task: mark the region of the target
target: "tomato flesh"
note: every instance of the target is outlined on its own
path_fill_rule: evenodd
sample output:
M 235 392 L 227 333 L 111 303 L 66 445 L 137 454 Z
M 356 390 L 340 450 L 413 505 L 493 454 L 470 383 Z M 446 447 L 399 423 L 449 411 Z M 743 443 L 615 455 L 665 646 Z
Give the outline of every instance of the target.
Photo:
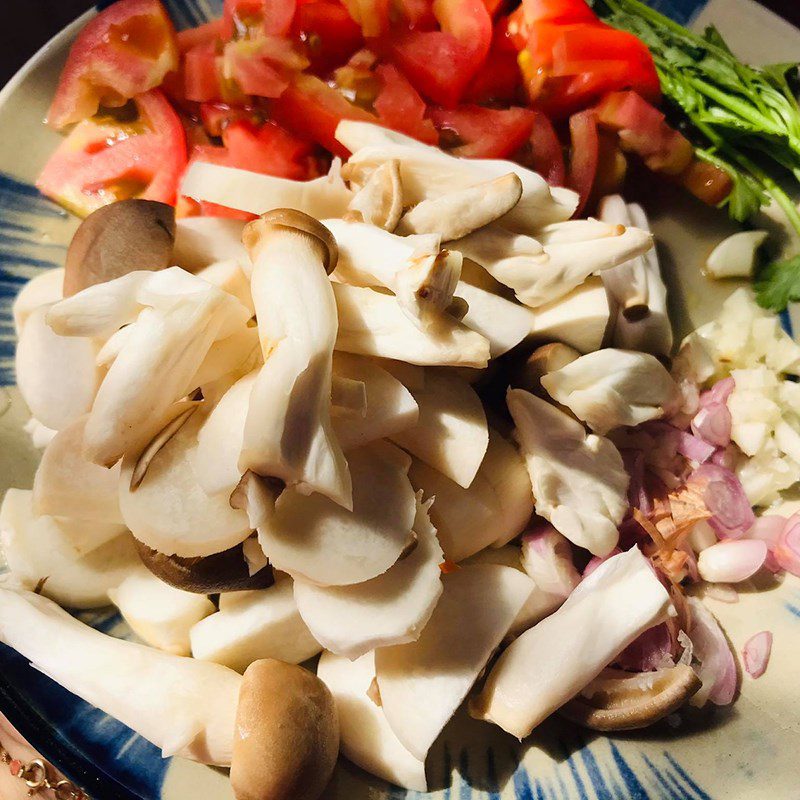
M 301 5 L 298 9 L 294 24 L 295 35 L 306 44 L 306 51 L 313 70 L 318 73 L 326 73 L 343 64 L 362 46 L 363 38 L 360 26 L 352 19 L 345 8 L 337 3 L 320 1 Z
M 427 108 L 425 103 L 410 83 L 394 65 L 379 65 L 375 71 L 381 82 L 381 87 L 374 103 L 374 108 L 381 122 L 388 127 L 406 134 L 429 144 L 438 144 L 439 138 L 433 123 L 430 119 L 425 119 Z
M 458 143 L 452 150 L 453 154 L 464 157 L 505 159 L 517 152 L 529 139 L 534 123 L 534 114 L 530 110 L 521 108 L 493 109 L 477 106 L 462 106 L 455 109 L 431 109 L 430 115 L 440 132 L 455 137 Z
M 569 122 L 571 145 L 571 155 L 568 179 L 568 185 L 579 194 L 579 203 L 573 216 L 579 217 L 587 205 L 597 174 L 599 159 L 599 141 L 597 119 L 596 113 L 592 110 L 587 110 L 573 115 Z
M 533 126 L 531 136 L 531 145 L 533 168 L 538 173 L 552 186 L 564 186 L 566 178 L 566 171 L 562 147 L 555 130 L 548 117 L 540 112 L 534 112 Z
M 136 197 L 170 203 L 175 203 L 177 186 L 187 163 L 186 142 L 183 126 L 169 102 L 159 90 L 152 90 L 136 97 L 134 101 L 138 111 L 138 120 L 133 123 L 91 119 L 79 123 L 50 158 L 36 183 L 41 192 L 80 216 L 85 216 L 102 206 L 118 200 Z
M 159 0 L 120 0 L 95 16 L 82 30 L 72 46 L 47 117 L 48 124 L 59 129 L 93 116 L 101 106 L 119 107 L 135 96 L 160 85 L 166 74 L 178 67 L 178 55 L 174 30 L 170 19 Z

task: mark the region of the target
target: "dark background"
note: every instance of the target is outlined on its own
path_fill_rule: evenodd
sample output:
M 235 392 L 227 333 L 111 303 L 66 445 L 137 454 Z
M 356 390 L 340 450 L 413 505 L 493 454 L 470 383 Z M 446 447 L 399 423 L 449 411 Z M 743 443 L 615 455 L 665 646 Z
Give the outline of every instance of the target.
M 53 35 L 93 4 L 91 0 L 0 0 L 6 11 L 12 11 L 4 15 L 5 23 L 0 35 L 0 86 L 4 84 L 25 61 Z M 771 8 L 800 27 L 800 0 L 762 0 L 763 4 Z

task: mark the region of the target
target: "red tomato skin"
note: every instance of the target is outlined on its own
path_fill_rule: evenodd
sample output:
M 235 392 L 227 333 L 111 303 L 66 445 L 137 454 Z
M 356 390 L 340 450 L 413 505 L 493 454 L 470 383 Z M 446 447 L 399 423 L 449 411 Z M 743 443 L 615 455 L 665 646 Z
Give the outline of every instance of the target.
M 587 110 L 575 114 L 570 117 L 569 123 L 571 143 L 571 155 L 568 179 L 568 185 L 579 194 L 579 203 L 573 216 L 579 218 L 586 206 L 592 191 L 597 173 L 599 156 L 599 141 L 596 112 L 592 110 Z
M 293 21 L 297 8 L 297 4 L 296 0 L 264 0 L 264 31 L 267 35 L 280 36 L 287 36 L 291 30 Z
M 220 99 L 221 93 L 216 51 L 214 43 L 198 44 L 185 53 L 183 65 L 184 97 L 188 101 L 201 103 Z
M 525 17 L 529 23 L 544 22 L 570 23 L 577 22 L 597 22 L 598 18 L 584 0 L 523 0 L 522 6 Z
M 548 184 L 552 186 L 564 186 L 566 179 L 566 171 L 562 147 L 555 130 L 548 117 L 540 112 L 534 112 L 534 118 L 531 136 L 531 147 L 534 170 L 547 180 Z
M 40 191 L 81 216 L 118 199 L 133 196 L 169 203 L 175 203 L 177 187 L 187 163 L 186 141 L 184 129 L 178 116 L 161 91 L 152 90 L 134 98 L 140 118 L 133 132 L 118 124 L 99 124 L 91 120 L 82 121 L 62 143 L 47 163 L 37 182 Z M 126 185 L 141 185 L 141 191 L 125 190 Z
M 275 120 L 285 128 L 299 136 L 310 138 L 334 154 L 346 158 L 350 154 L 335 138 L 336 127 L 342 119 L 352 119 L 376 123 L 378 118 L 363 109 L 350 103 L 345 97 L 316 77 L 306 74 L 296 75 L 288 88 L 272 105 L 272 113 Z
M 522 100 L 522 77 L 517 58 L 517 50 L 508 31 L 508 19 L 501 19 L 496 23 L 491 47 L 483 68 L 477 73 L 467 89 L 464 98 L 468 103 L 483 104 L 503 103 L 512 105 Z
M 159 0 L 118 0 L 87 23 L 72 46 L 47 116 L 47 123 L 58 130 L 96 114 L 100 105 L 121 106 L 131 98 L 161 84 L 166 74 L 178 67 L 178 54 L 172 22 Z
M 306 50 L 313 70 L 321 75 L 345 63 L 363 45 L 363 38 L 360 26 L 352 19 L 345 8 L 338 3 L 321 1 L 319 2 L 305 3 L 298 8 L 293 27 L 294 35 L 306 44 Z
M 452 150 L 453 154 L 464 157 L 502 159 L 513 155 L 525 144 L 531 135 L 535 115 L 530 110 L 521 108 L 497 109 L 465 105 L 452 110 L 437 108 L 430 109 L 430 116 L 440 131 L 449 131 L 457 136 L 463 143 Z
M 415 89 L 396 67 L 390 64 L 378 65 L 375 71 L 381 82 L 381 87 L 373 106 L 380 121 L 388 127 L 413 137 L 428 144 L 438 144 L 439 138 L 432 121 L 425 118 L 427 106 Z

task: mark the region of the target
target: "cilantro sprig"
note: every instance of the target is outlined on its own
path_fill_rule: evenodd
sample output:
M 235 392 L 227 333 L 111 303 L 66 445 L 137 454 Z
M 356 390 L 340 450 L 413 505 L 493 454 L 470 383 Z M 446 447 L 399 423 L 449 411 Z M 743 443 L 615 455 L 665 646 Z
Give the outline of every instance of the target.
M 797 64 L 780 64 L 758 68 L 739 62 L 718 31 L 711 26 L 701 35 L 688 30 L 638 0 L 598 0 L 598 9 L 607 22 L 639 37 L 650 49 L 659 75 L 664 96 L 683 123 L 689 125 L 698 144 L 697 155 L 726 171 L 732 179 L 734 189 L 724 203 L 733 219 L 744 223 L 772 200 L 779 206 L 800 238 L 800 212 L 783 185 L 800 181 L 800 109 L 791 81 L 797 74 Z M 799 257 L 771 264 L 758 275 L 754 286 L 759 304 L 777 311 L 782 310 L 789 301 L 800 300 L 800 261 Z

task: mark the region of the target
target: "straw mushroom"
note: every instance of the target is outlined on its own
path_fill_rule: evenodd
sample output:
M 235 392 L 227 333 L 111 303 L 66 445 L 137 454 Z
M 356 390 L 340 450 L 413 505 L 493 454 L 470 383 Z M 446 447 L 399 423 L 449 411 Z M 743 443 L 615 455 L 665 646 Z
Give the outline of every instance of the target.
M 333 351 L 338 329 L 336 303 L 328 274 L 336 268 L 337 246 L 330 232 L 314 218 L 292 209 L 274 209 L 246 227 L 243 238 L 253 261 L 251 288 L 259 322 L 259 332 L 265 361 L 251 389 L 239 466 L 242 473 L 249 469 L 261 475 L 278 478 L 303 491 L 320 493 L 346 508 L 352 508 L 352 486 L 347 463 L 332 426 L 330 408 Z
M 68 248 L 65 263 L 64 296 L 69 297 L 90 286 L 108 281 L 138 270 L 159 270 L 171 266 L 175 236 L 175 211 L 172 206 L 151 200 L 129 199 L 103 206 L 85 218 L 75 233 Z
M 520 201 L 523 189 L 521 179 L 512 172 L 506 175 L 423 201 L 410 210 L 400 219 L 397 229 L 401 235 L 439 233 L 445 241 L 459 239 L 493 222 L 507 213 Z
M 242 679 L 234 729 L 231 781 L 236 800 L 317 800 L 332 776 L 339 750 L 339 724 L 335 703 L 329 690 L 319 678 L 303 668 L 266 658 L 251 665 Z
M 694 670 L 686 663 L 652 672 L 635 674 L 611 668 L 605 670 L 578 695 L 559 710 L 560 715 L 586 728 L 606 732 L 634 730 L 650 726 L 682 707 L 701 688 L 701 682 Z

